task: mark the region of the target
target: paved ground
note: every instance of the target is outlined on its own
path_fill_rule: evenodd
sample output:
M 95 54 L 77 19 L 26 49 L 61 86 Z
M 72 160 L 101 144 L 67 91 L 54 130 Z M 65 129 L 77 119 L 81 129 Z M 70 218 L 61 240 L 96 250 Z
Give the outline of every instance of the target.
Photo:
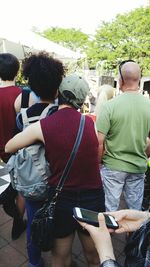
M 11 240 L 11 235 L 12 219 L 4 213 L 4 212 L 1 206 L 0 209 L 0 267 L 27 267 L 28 265 L 28 261 L 26 249 L 26 237 L 24 232 L 21 237 L 18 240 L 14 241 Z M 117 259 L 119 263 L 123 266 L 124 260 L 124 252 L 125 241 L 126 239 L 124 235 L 113 235 L 112 239 L 115 253 Z M 74 261 L 76 261 L 78 265 L 78 267 L 84 267 L 88 266 L 83 255 L 81 245 L 77 237 L 76 237 L 73 245 L 73 249 L 72 252 Z M 0 178 L 0 189 L 4 183 L 3 179 L 4 177 L 7 182 L 8 177 L 5 170 L 1 166 L 0 171 L 0 176 L 2 180 Z M 47 253 L 43 253 L 43 257 L 45 261 L 45 267 L 50 267 L 51 265 L 51 255 L 48 251 Z M 122 199 L 121 203 L 121 207 L 125 207 Z

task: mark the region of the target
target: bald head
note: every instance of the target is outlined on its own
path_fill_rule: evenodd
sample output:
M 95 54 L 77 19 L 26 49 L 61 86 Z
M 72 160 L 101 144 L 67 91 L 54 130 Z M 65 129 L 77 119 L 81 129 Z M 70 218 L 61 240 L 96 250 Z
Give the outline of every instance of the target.
M 141 72 L 140 68 L 138 64 L 134 62 L 125 62 L 127 63 L 123 64 L 120 70 L 122 75 L 121 79 L 122 87 L 124 87 L 124 88 L 128 87 L 128 89 L 136 87 L 136 89 L 137 89 L 141 76 Z

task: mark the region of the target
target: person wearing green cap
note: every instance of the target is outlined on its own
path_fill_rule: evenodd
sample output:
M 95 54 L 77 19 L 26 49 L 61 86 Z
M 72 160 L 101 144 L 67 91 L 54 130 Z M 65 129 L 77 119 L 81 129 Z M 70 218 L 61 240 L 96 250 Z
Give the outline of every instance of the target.
M 54 232 L 55 238 L 54 247 L 52 250 L 52 267 L 70 267 L 72 263 L 71 249 L 75 235 L 75 232 L 77 232 L 83 246 L 84 254 L 87 260 L 89 267 L 99 267 L 99 258 L 91 238 L 87 232 L 81 227 L 73 217 L 73 207 L 78 206 L 100 212 L 105 211 L 104 198 L 104 194 L 99 170 L 98 147 L 98 141 L 93 121 L 90 117 L 86 116 L 83 134 L 79 149 L 75 158 L 72 166 L 57 203 L 55 215 L 55 227 Z M 59 109 L 50 116 L 35 123 L 28 127 L 21 133 L 17 135 L 7 143 L 5 148 L 6 152 L 14 152 L 21 148 L 22 148 L 38 141 L 43 142 L 45 146 L 46 156 L 51 168 L 52 175 L 49 181 L 50 188 L 49 193 L 51 197 L 65 167 L 73 147 L 75 141 L 79 126 L 81 115 L 79 111 L 89 91 L 89 86 L 85 79 L 78 75 L 72 74 L 63 78 L 59 88 L 58 99 Z M 39 267 L 41 265 L 34 265 Z

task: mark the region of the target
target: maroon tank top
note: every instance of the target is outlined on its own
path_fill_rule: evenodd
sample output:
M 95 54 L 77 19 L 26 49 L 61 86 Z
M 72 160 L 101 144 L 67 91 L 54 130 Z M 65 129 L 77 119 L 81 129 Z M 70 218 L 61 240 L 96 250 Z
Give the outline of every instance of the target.
M 57 185 L 58 181 L 61 176 L 66 164 L 69 157 L 74 144 L 79 126 L 81 114 L 73 108 L 64 108 L 59 110 L 50 116 L 40 121 L 43 134 L 45 142 L 46 155 L 49 162 L 52 173 L 52 175 L 49 180 L 49 185 Z M 102 186 L 101 181 L 99 169 L 98 152 L 98 142 L 94 127 L 94 123 L 90 117 L 86 116 L 85 126 L 80 146 L 70 171 L 64 187 L 67 189 L 97 189 Z
M 0 156 L 4 161 L 7 156 L 2 150 L 4 150 L 5 146 L 5 145 L 8 141 L 10 139 L 13 137 L 16 123 L 16 113 L 14 108 L 14 104 L 15 100 L 20 93 L 21 93 L 21 89 L 19 87 L 15 86 L 10 86 L 6 87 L 1 87 L 0 90 Z

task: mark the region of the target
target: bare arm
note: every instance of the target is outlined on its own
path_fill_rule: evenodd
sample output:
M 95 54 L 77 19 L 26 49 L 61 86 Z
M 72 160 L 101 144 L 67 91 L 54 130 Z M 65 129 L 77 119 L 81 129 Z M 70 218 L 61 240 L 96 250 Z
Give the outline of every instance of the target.
M 17 114 L 20 110 L 21 108 L 21 103 L 22 93 L 20 93 L 16 99 L 14 103 L 14 107 Z
M 150 138 L 147 137 L 147 144 L 145 152 L 146 152 L 147 157 L 150 157 Z
M 9 140 L 5 147 L 5 152 L 8 153 L 13 153 L 22 148 L 32 144 L 38 141 L 42 141 L 44 144 L 44 140 L 41 128 L 40 122 L 36 122 L 29 126 L 23 131 L 15 136 L 11 139 Z
M 124 209 L 126 210 L 121 210 L 112 212 L 108 212 L 108 214 L 109 214 L 115 217 L 115 218 L 118 222 L 120 227 L 116 230 L 114 231 L 117 233 L 132 232 L 140 228 L 141 224 L 148 219 L 150 219 L 150 213 L 146 211 L 142 211 L 134 210 Z
M 100 132 L 98 132 L 98 136 L 99 148 L 99 156 L 100 164 L 102 162 L 102 158 L 105 150 L 105 135 Z
M 111 239 L 110 235 L 105 223 L 105 219 L 103 214 L 101 213 L 99 213 L 98 218 L 99 223 L 99 227 L 96 227 L 88 224 L 84 222 L 79 222 L 83 228 L 87 230 L 90 234 L 90 235 L 93 240 L 98 253 L 100 258 L 101 264 L 108 260 L 115 260 Z

